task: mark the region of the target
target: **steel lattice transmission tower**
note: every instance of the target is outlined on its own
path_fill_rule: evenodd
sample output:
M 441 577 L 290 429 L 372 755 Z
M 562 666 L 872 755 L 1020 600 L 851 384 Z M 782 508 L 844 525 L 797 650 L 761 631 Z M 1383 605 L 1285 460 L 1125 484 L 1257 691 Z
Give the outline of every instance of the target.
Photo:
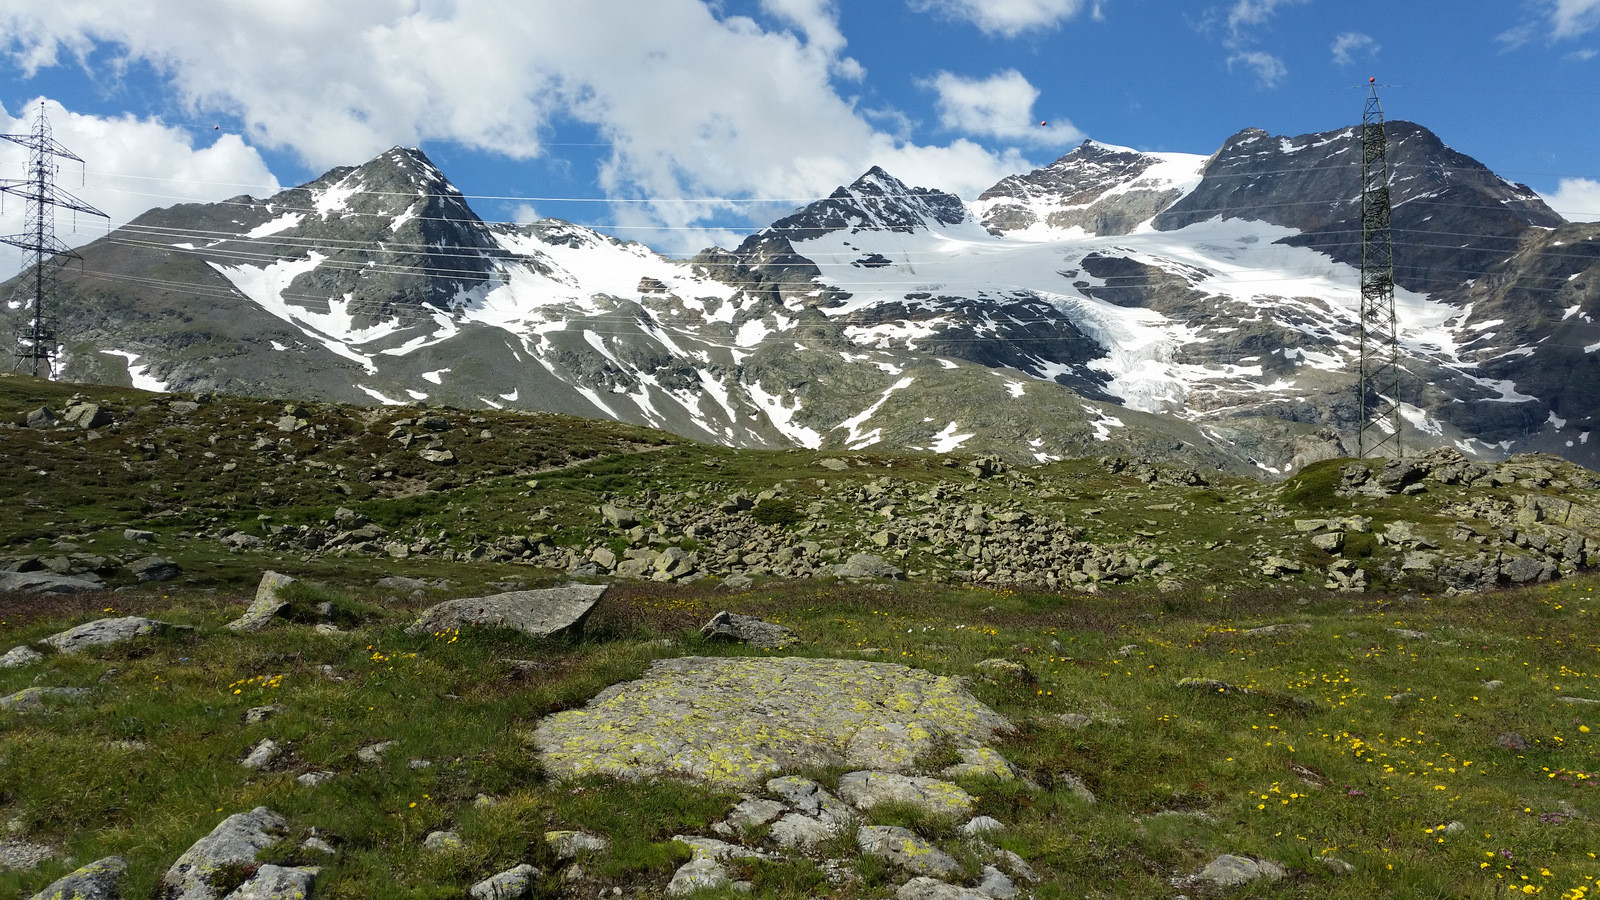
M 1374 78 L 1366 104 L 1362 132 L 1362 259 L 1359 325 L 1360 358 L 1357 390 L 1360 420 L 1357 442 L 1358 456 L 1403 456 L 1401 393 L 1401 360 L 1394 292 L 1394 250 L 1387 141 L 1384 118 Z
M 0 236 L 0 241 L 20 248 L 24 251 L 23 279 L 18 292 L 32 308 L 31 320 L 18 334 L 16 370 L 28 364 L 34 376 L 38 376 L 42 365 L 48 376 L 55 353 L 55 333 L 47 308 L 53 289 L 55 271 L 69 259 L 82 259 L 55 236 L 55 219 L 59 208 L 101 217 L 106 214 L 57 187 L 55 183 L 59 158 L 74 160 L 81 164 L 84 160 L 53 139 L 42 102 L 31 134 L 4 135 L 0 138 L 27 147 L 30 152 L 26 179 L 0 181 L 0 191 L 25 198 L 29 232 Z

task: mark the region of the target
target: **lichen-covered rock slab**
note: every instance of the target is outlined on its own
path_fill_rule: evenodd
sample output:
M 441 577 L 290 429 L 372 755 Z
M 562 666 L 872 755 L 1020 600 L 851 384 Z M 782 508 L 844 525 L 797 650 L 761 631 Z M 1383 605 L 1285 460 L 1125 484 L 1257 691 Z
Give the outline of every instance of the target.
M 895 826 L 862 826 L 857 833 L 857 843 L 864 854 L 882 858 L 912 874 L 936 878 L 947 878 L 961 875 L 961 865 L 953 858 L 906 828 Z
M 579 626 L 610 585 L 570 584 L 556 588 L 511 592 L 482 597 L 451 600 L 430 607 L 407 631 L 412 635 L 438 633 L 464 627 L 500 627 L 514 629 L 536 637 L 552 636 Z
M 126 860 L 117 856 L 111 856 L 90 863 L 62 877 L 34 895 L 30 900 L 122 900 L 121 884 L 127 868 Z
M 287 829 L 287 820 L 266 807 L 258 807 L 249 812 L 229 816 L 182 854 L 161 878 L 165 900 L 218 900 L 213 880 L 229 864 L 244 865 L 254 863 L 259 852 L 279 842 Z
M 932 778 L 880 772 L 858 771 L 841 776 L 839 783 L 839 793 L 850 804 L 864 811 L 883 803 L 898 803 L 916 807 L 934 815 L 967 817 L 976 800 L 960 786 Z
M 596 696 L 584 709 L 559 713 L 542 720 L 533 737 L 548 771 L 560 778 L 602 774 L 633 778 L 661 775 L 695 778 L 725 787 L 749 787 L 780 771 L 836 765 L 903 771 L 937 745 L 978 746 L 1012 725 L 972 696 L 955 680 L 905 666 L 852 660 L 687 657 L 656 662 L 640 680 L 615 685 Z

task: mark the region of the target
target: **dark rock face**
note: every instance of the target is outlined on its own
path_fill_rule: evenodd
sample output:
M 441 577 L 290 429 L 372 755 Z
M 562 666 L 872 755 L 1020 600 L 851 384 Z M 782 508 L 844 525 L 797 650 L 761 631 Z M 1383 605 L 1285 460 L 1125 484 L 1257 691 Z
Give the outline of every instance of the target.
M 1564 223 L 1529 187 L 1505 181 L 1475 160 L 1448 147 L 1428 129 L 1406 121 L 1390 121 L 1386 128 L 1396 250 L 1396 284 L 1413 290 L 1432 291 L 1461 283 L 1464 273 L 1482 272 L 1516 248 L 1520 236 L 1532 226 L 1555 227 Z M 1200 186 L 1154 219 L 1157 230 L 1174 230 L 1215 217 L 1256 219 L 1297 229 L 1303 233 L 1283 242 L 1315 249 L 1343 262 L 1360 263 L 1361 134 L 1358 127 L 1286 138 L 1251 127 L 1231 137 L 1206 166 Z
M 909 186 L 875 165 L 849 186 L 837 188 L 827 199 L 814 202 L 798 212 L 775 222 L 766 230 L 793 240 L 804 240 L 841 230 L 879 230 L 905 232 L 942 225 L 960 225 L 970 218 L 960 198 L 942 191 Z

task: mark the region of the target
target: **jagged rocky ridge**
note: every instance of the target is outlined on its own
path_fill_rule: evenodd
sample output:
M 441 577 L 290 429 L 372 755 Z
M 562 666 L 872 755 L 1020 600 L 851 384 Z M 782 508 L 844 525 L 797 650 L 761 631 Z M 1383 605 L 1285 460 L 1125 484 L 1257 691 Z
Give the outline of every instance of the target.
M 1109 453 L 1161 457 L 1204 468 L 1281 474 L 1351 449 L 1359 245 L 1350 240 L 1357 203 L 1359 140 L 1354 128 L 1285 139 L 1247 128 L 1211 156 L 1150 154 L 1088 142 L 1042 170 L 1005 179 L 970 206 L 940 191 L 908 187 L 880 168 L 751 236 L 738 247 L 676 261 L 556 219 L 520 227 L 484 223 L 421 152 L 399 149 L 273 197 L 155 210 L 84 250 L 85 266 L 64 276 L 62 376 L 166 388 L 372 402 L 542 409 L 635 422 L 726 445 L 990 451 L 1020 462 Z M 1414 446 L 1454 446 L 1482 460 L 1537 449 L 1595 466 L 1594 421 L 1600 340 L 1600 227 L 1564 223 L 1527 188 L 1507 182 L 1413 123 L 1390 123 L 1407 412 Z

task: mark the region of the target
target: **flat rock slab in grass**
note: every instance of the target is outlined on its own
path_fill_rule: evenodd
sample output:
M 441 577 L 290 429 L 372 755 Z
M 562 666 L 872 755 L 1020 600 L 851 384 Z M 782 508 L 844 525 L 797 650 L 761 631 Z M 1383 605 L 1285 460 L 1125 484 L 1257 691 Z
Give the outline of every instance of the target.
M 548 772 L 562 779 L 597 774 L 635 778 L 662 775 L 700 779 L 722 787 L 748 787 L 777 772 L 811 767 L 840 766 L 903 771 L 937 745 L 976 746 L 1012 725 L 968 693 L 956 680 L 895 664 L 830 659 L 687 657 L 655 662 L 640 680 L 615 685 L 601 692 L 582 709 L 559 713 L 542 719 L 533 737 Z
M 116 644 L 142 636 L 164 633 L 172 627 L 167 623 L 136 616 L 127 616 L 96 620 L 45 638 L 40 642 L 50 645 L 63 654 L 75 653 L 93 647 Z
M 37 594 L 71 594 L 100 591 L 108 588 L 104 582 L 87 578 L 38 572 L 19 573 L 15 572 L 0 572 L 0 592 L 15 592 Z
M 610 585 L 571 584 L 549 589 L 511 592 L 483 597 L 451 600 L 430 607 L 406 632 L 415 635 L 435 633 L 471 626 L 512 628 L 536 637 L 553 636 L 580 625 Z
M 0 698 L 0 710 L 19 711 L 31 710 L 41 707 L 47 698 L 73 699 L 85 696 L 90 692 L 88 688 L 42 687 L 31 687 Z
M 898 826 L 863 826 L 857 830 L 857 843 L 864 854 L 879 857 L 915 875 L 934 877 L 960 876 L 962 868 L 956 860 L 909 830 Z
M 850 804 L 863 811 L 884 803 L 896 803 L 910 805 L 935 815 L 967 817 L 976 800 L 963 789 L 955 784 L 931 778 L 881 772 L 859 771 L 846 774 L 839 779 L 838 792 Z
M 997 900 L 993 895 L 975 890 L 954 885 L 924 876 L 917 876 L 896 890 L 896 900 Z
M 30 900 L 122 900 L 121 884 L 127 867 L 126 860 L 117 856 L 111 856 L 96 861 L 82 867 L 57 880 L 33 896 Z
M 282 595 L 283 589 L 295 583 L 297 579 L 272 571 L 267 571 L 263 575 L 252 603 L 240 617 L 228 623 L 226 627 L 232 630 L 247 633 L 256 632 L 266 627 L 289 602 Z
M 161 878 L 163 900 L 217 900 L 217 895 L 211 880 L 226 866 L 233 864 L 245 865 L 254 863 L 259 852 L 278 843 L 287 831 L 287 820 L 265 807 L 258 807 L 250 812 L 229 816 L 182 854 Z
M 1287 872 L 1282 866 L 1270 860 L 1258 860 L 1229 854 L 1225 854 L 1216 858 L 1194 877 L 1198 880 L 1225 887 L 1239 886 L 1259 879 L 1275 881 L 1287 876 Z

